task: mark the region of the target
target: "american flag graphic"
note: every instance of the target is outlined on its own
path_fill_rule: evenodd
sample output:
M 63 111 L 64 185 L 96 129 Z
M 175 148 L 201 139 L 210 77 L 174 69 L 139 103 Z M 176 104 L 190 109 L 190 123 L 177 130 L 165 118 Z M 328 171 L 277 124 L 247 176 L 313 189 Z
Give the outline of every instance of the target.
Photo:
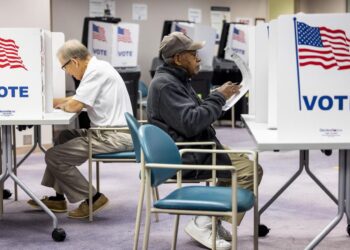
M 95 39 L 101 41 L 106 41 L 105 30 L 104 28 L 97 25 L 93 24 L 93 30 L 92 35 L 94 40 Z
M 23 63 L 22 58 L 18 55 L 18 51 L 19 47 L 14 40 L 10 39 L 5 39 L 0 37 L 0 68 L 2 68 L 9 67 L 13 69 L 16 68 L 22 68 L 26 70 L 27 70 Z
M 350 60 L 349 45 L 350 39 L 346 35 L 346 31 L 339 29 L 332 29 L 325 27 L 312 27 L 302 22 L 297 22 L 297 36 L 299 60 L 299 64 L 301 67 L 306 66 L 319 66 L 325 69 L 329 69 L 334 68 L 338 70 L 343 70 L 350 69 Z
M 181 32 L 185 34 L 186 35 L 187 34 L 187 30 L 184 28 L 183 28 L 177 24 L 175 24 L 175 31 L 177 32 Z
M 125 28 L 118 27 L 117 35 L 118 39 L 118 42 L 130 43 L 132 42 L 131 38 L 131 34 L 129 29 Z
M 245 33 L 241 30 L 240 30 L 235 27 L 233 29 L 233 35 L 232 39 L 238 41 L 242 43 L 245 43 Z

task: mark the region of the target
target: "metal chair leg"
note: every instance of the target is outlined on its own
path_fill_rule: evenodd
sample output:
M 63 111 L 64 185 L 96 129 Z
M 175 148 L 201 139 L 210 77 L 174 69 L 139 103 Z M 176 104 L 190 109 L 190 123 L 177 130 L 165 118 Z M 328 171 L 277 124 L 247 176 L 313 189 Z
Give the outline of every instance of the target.
M 158 200 L 157 197 L 157 187 L 153 188 L 152 189 L 152 194 L 153 202 L 156 202 Z M 155 222 L 159 222 L 159 216 L 156 212 L 154 215 L 155 219 Z
M 100 170 L 99 166 L 99 162 L 97 160 L 96 163 L 96 188 L 98 193 L 100 190 L 100 176 L 99 172 L 100 174 L 99 168 Z
M 172 244 L 171 250 L 172 248 L 172 250 L 176 250 L 176 246 L 178 233 L 178 229 L 179 223 L 180 215 L 175 215 L 174 231 L 173 239 Z
M 217 229 L 216 224 L 217 226 L 217 220 L 216 216 L 212 216 L 212 249 L 215 250 L 216 250 L 216 241 L 217 233 Z
M 143 250 L 147 250 L 148 248 L 149 236 L 150 232 L 151 216 L 151 191 L 150 182 L 149 177 L 150 179 L 150 174 L 147 174 L 146 179 L 147 182 L 146 187 L 146 216 L 145 227 L 143 245 Z
M 144 196 L 145 190 L 145 186 L 144 177 L 141 177 L 141 182 L 139 198 L 138 202 L 136 219 L 134 237 L 134 243 L 133 250 L 137 250 L 138 248 L 139 233 L 140 231 L 141 217 L 143 205 Z

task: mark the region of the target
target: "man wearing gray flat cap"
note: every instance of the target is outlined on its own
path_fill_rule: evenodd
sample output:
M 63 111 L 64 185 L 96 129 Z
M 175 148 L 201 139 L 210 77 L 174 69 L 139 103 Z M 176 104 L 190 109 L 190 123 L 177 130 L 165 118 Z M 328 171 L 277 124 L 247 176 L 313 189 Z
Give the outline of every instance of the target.
M 223 149 L 224 147 L 216 137 L 216 133 L 211 124 L 217 120 L 222 114 L 222 107 L 231 96 L 239 92 L 240 86 L 236 85 L 231 82 L 226 82 L 215 91 L 211 93 L 204 100 L 200 100 L 191 86 L 191 78 L 199 72 L 201 60 L 196 52 L 204 46 L 204 42 L 196 42 L 181 32 L 174 32 L 163 38 L 159 49 L 162 57 L 165 63 L 157 68 L 155 75 L 150 85 L 147 104 L 147 110 L 148 122 L 159 127 L 169 134 L 176 142 L 207 141 L 215 141 L 217 149 Z M 217 165 L 227 165 L 231 164 L 235 166 L 237 171 L 237 180 L 240 187 L 253 190 L 253 163 L 244 154 L 217 154 Z M 186 233 L 199 242 L 209 248 L 212 248 L 211 239 L 212 235 L 211 230 L 211 218 L 206 216 L 197 216 L 189 222 L 185 229 Z M 230 232 L 224 228 L 219 219 L 216 245 L 217 249 L 224 250 L 231 248 L 230 240 L 232 239 Z M 184 155 L 182 159 L 184 164 L 212 164 L 211 154 L 188 153 Z M 211 171 L 183 171 L 183 179 L 207 179 L 211 178 Z M 227 171 L 217 171 L 218 186 L 229 186 L 231 181 L 231 173 Z M 262 168 L 258 166 L 259 183 L 262 177 Z M 240 222 L 244 215 L 239 213 L 238 220 Z M 199 148 L 206 148 L 206 146 L 202 146 Z

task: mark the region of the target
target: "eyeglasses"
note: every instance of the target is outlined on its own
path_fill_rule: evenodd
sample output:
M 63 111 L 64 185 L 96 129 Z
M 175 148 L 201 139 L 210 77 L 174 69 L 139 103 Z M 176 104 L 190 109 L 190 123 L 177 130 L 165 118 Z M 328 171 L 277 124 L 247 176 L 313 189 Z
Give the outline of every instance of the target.
M 198 57 L 198 54 L 196 50 L 194 51 L 187 51 L 188 53 L 194 57 Z
M 65 71 L 66 70 L 66 66 L 71 62 L 71 59 L 68 60 L 68 61 L 61 66 L 61 69 Z

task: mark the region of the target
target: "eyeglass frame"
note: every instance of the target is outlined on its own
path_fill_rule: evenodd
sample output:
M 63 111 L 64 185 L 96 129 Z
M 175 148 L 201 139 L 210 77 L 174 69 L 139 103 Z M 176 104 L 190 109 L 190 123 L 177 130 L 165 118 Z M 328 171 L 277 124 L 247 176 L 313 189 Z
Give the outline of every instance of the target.
M 72 60 L 73 59 L 69 59 L 68 61 L 61 66 L 61 69 L 65 71 L 67 69 L 65 68 Z

